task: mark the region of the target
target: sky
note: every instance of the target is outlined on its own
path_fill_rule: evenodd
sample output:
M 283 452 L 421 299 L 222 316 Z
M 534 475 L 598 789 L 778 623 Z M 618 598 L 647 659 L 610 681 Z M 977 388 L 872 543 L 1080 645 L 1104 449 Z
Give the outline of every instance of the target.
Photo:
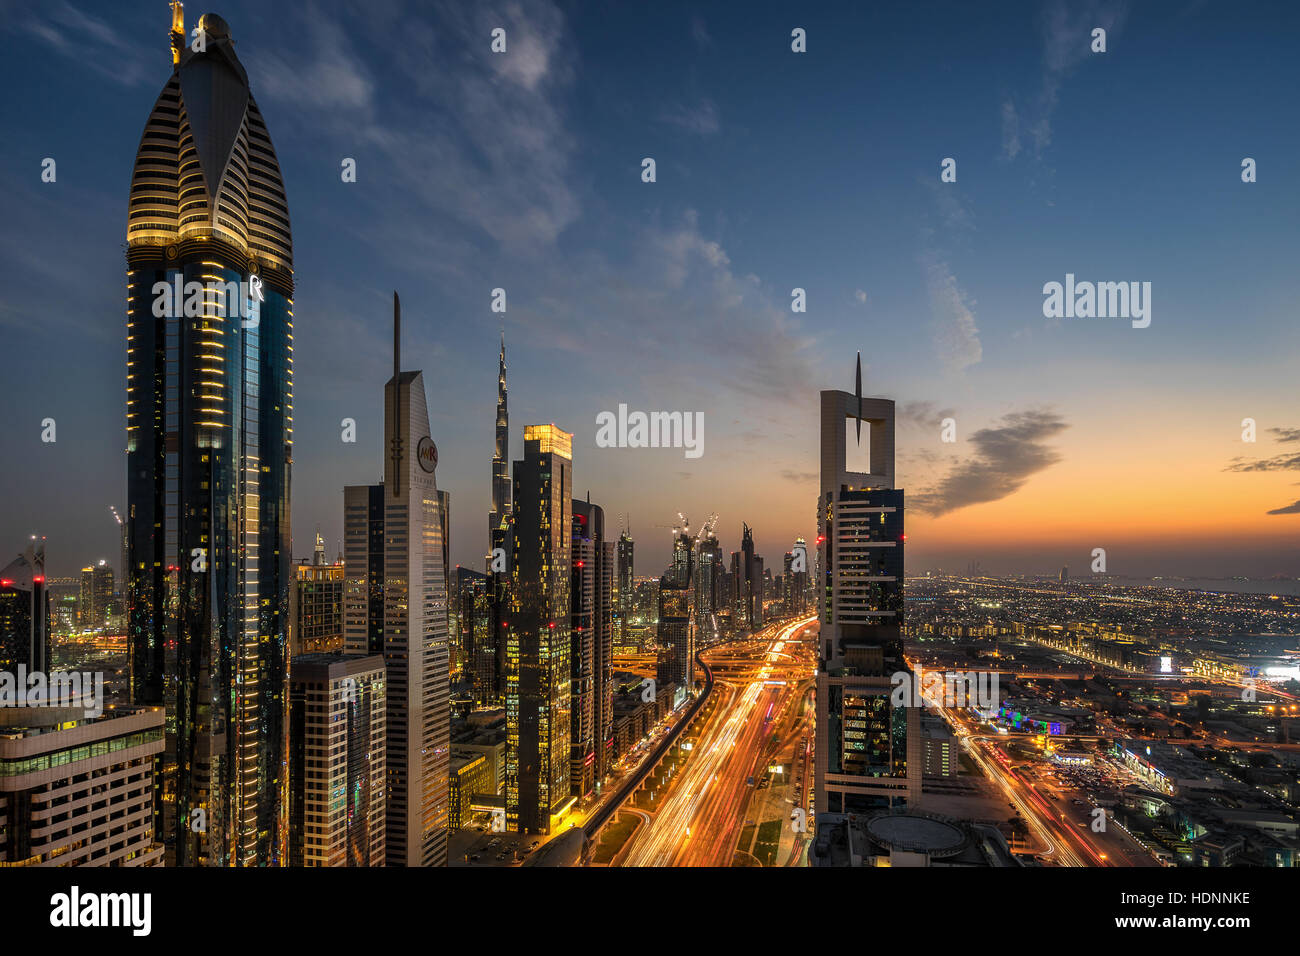
M 341 538 L 343 486 L 377 481 L 382 472 L 382 389 L 391 369 L 391 291 L 403 296 L 403 367 L 423 369 L 456 563 L 480 567 L 487 537 L 499 329 L 507 338 L 512 458 L 521 457 L 524 424 L 553 422 L 574 433 L 574 494 L 604 506 L 612 530 L 631 525 L 639 574 L 661 573 L 678 511 L 698 524 L 715 511 L 724 550 L 737 549 L 744 521 L 772 567 L 798 536 L 815 537 L 820 389 L 853 389 L 854 354 L 862 352 L 864 392 L 898 401 L 898 483 L 907 491 L 907 570 L 980 568 L 995 573 L 1085 573 L 1102 547 L 1109 572 L 1129 575 L 1300 576 L 1300 334 L 1296 314 L 1300 68 L 1294 54 L 1300 7 L 1250 2 L 764 3 L 297 3 L 227 1 L 220 6 L 279 155 L 293 225 L 295 282 L 293 521 L 295 558 L 309 556 L 318 527 L 332 557 Z M 144 123 L 170 71 L 165 2 L 0 4 L 3 214 L 0 218 L 0 555 L 44 533 L 54 575 L 118 554 L 111 506 L 125 501 L 125 219 L 131 168 Z M 597 448 L 597 415 L 619 408 L 704 414 L 703 455 L 689 459 L 682 449 Z M 1149 327 L 1121 318 L 1044 317 L 1045 283 L 1077 281 L 1151 283 Z M 492 289 L 506 289 L 505 315 L 491 311 Z M 342 419 L 356 419 L 357 442 L 342 442 Z M 41 442 L 43 419 L 56 419 L 57 441 Z M 57 160 L 56 182 L 40 180 L 45 157 Z M 1256 182 L 1242 182 L 1242 159 L 1255 159 Z M 496 27 L 506 30 L 506 53 L 491 52 Z M 1106 30 L 1106 52 L 1092 52 L 1094 28 Z M 944 159 L 955 159 L 956 182 L 940 180 Z M 793 289 L 805 290 L 806 312 L 791 311 Z M 356 182 L 339 175 L 344 158 L 356 160 Z M 642 181 L 644 158 L 655 159 L 656 181 Z M 794 29 L 805 33 L 806 53 L 791 50 Z

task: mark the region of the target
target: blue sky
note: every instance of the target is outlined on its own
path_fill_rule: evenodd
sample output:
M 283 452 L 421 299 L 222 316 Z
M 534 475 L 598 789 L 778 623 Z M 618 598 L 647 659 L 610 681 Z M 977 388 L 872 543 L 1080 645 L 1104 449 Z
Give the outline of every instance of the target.
M 735 548 L 745 520 L 770 560 L 815 526 L 817 390 L 852 387 L 853 353 L 862 350 L 866 390 L 901 402 L 900 477 L 919 507 L 909 519 L 909 565 L 1050 571 L 1106 545 L 1120 573 L 1300 573 L 1300 514 L 1265 515 L 1300 498 L 1297 438 L 1296 222 L 1300 222 L 1296 11 L 1290 4 L 1181 2 L 805 4 L 227 3 L 220 5 L 278 150 L 296 244 L 294 554 L 307 555 L 318 524 L 333 553 L 341 530 L 341 487 L 378 478 L 392 288 L 404 298 L 404 366 L 423 368 L 440 456 L 439 485 L 453 494 L 453 558 L 475 565 L 485 544 L 499 318 L 488 310 L 492 288 L 506 288 L 513 453 L 526 423 L 553 421 L 575 433 L 575 491 L 632 520 L 646 574 L 661 570 L 674 515 L 719 512 L 724 548 Z M 0 316 L 3 418 L 0 543 L 44 532 L 58 574 L 116 551 L 108 506 L 124 499 L 124 227 L 130 170 L 144 121 L 170 70 L 166 3 L 0 5 L 0 77 L 6 86 Z M 1152 324 L 1043 318 L 1041 286 L 1070 272 L 1085 280 L 1152 282 Z M 595 448 L 595 415 L 622 402 L 635 409 L 705 412 L 705 453 Z M 959 442 L 939 443 L 939 419 L 955 417 Z M 1257 419 L 1260 443 L 1243 447 L 1239 422 Z M 341 418 L 360 423 L 357 445 L 340 442 Z M 42 418 L 57 419 L 59 442 L 39 443 Z M 1093 26 L 1108 30 L 1105 54 L 1088 50 Z M 507 29 L 507 54 L 490 53 L 490 31 Z M 1258 183 L 1241 183 L 1241 159 L 1257 159 Z M 57 159 L 58 182 L 40 183 L 40 161 Z M 940 183 L 942 158 L 957 159 L 957 183 Z M 808 312 L 791 313 L 791 288 L 807 290 Z M 342 158 L 357 159 L 358 182 L 340 181 Z M 807 30 L 807 53 L 790 51 L 792 28 Z M 641 183 L 640 161 L 656 159 L 657 183 Z M 1007 533 L 1032 524 L 1034 541 Z

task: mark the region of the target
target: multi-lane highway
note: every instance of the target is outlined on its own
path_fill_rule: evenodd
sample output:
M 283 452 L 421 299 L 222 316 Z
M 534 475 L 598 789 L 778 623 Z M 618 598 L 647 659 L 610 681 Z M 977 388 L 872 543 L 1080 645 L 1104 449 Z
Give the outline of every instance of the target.
M 750 639 L 723 645 L 704 653 L 715 678 L 713 710 L 704 720 L 689 756 L 664 794 L 648 825 L 640 826 L 621 859 L 622 866 L 731 866 L 756 786 L 772 755 L 803 740 L 793 720 L 797 703 L 806 692 L 813 665 L 810 647 L 796 640 L 813 624 L 811 616 L 786 624 L 771 626 Z
M 1119 827 L 1113 826 L 1109 814 L 1100 831 L 1093 830 L 1094 808 L 1085 802 L 1081 793 L 1047 778 L 1042 767 L 1014 766 L 1004 747 L 1008 738 L 995 734 L 981 733 L 967 713 L 959 709 L 935 705 L 937 709 L 955 730 L 965 751 L 979 767 L 986 777 L 1000 787 L 1021 815 L 1038 847 L 1038 855 L 1048 862 L 1063 866 L 1156 866 L 1158 862 Z

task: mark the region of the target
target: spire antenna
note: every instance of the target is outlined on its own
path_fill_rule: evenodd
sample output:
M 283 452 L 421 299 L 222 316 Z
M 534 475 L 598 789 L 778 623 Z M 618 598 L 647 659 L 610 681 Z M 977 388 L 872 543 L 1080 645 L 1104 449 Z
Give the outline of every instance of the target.
M 863 404 L 861 377 L 861 358 L 860 351 L 857 352 L 855 379 L 855 393 L 857 401 L 857 412 L 855 425 L 856 435 L 856 439 L 859 445 L 860 443 Z
M 172 23 L 169 36 L 174 66 L 178 64 L 182 53 L 186 46 L 186 35 L 184 19 L 183 3 L 174 0 L 171 3 Z
M 393 298 L 394 315 L 393 320 L 393 360 L 394 368 L 392 384 L 393 418 L 392 453 L 393 464 L 394 496 L 400 496 L 403 438 L 401 428 L 400 408 L 401 402 L 400 383 L 400 301 L 398 294 L 394 289 Z

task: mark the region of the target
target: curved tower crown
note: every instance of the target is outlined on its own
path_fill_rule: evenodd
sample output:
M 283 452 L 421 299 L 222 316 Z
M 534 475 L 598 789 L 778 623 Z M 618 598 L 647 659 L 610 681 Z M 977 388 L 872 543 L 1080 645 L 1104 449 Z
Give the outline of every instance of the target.
M 214 240 L 230 245 L 272 285 L 292 294 L 292 248 L 287 200 L 275 151 L 223 18 L 208 13 L 199 19 L 203 50 L 196 52 L 173 26 L 174 71 L 157 99 L 143 134 L 134 164 L 127 229 L 128 245 L 132 253 L 143 247 L 171 247 L 187 240 Z

